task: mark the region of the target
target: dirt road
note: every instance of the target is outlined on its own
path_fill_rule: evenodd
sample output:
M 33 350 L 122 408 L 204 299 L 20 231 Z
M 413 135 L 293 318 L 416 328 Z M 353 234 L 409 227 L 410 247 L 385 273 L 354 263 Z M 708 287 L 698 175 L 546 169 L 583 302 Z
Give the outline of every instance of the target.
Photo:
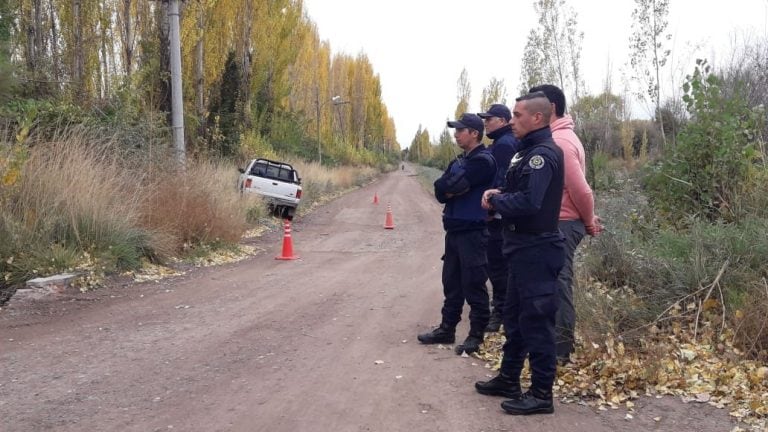
M 272 233 L 258 240 L 264 252 L 244 262 L 194 271 L 175 280 L 112 287 L 0 312 L 0 429 L 4 431 L 273 431 L 635 431 L 639 430 L 726 431 L 733 428 L 726 412 L 705 406 L 686 405 L 672 398 L 640 400 L 633 420 L 626 420 L 624 410 L 599 412 L 583 406 L 558 404 L 555 415 L 522 418 L 505 415 L 499 406 L 502 399 L 475 394 L 473 383 L 492 374 L 479 359 L 458 357 L 450 350 L 418 344 L 415 335 L 438 323 L 441 300 L 440 274 L 443 234 L 440 223 L 440 207 L 407 170 L 394 172 L 321 208 L 294 224 L 293 244 L 300 261 L 277 261 L 283 233 Z M 396 229 L 384 230 L 386 203 L 391 203 Z M 457 336 L 463 339 L 467 329 L 464 320 Z M 372 205 L 374 191 L 382 203 Z

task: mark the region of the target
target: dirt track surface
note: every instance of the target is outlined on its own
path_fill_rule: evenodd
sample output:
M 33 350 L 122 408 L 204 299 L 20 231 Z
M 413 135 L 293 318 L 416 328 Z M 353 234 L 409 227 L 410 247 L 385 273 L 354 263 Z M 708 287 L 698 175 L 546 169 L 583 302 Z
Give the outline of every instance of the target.
M 356 431 L 727 431 L 733 428 L 726 411 L 682 403 L 673 398 L 639 400 L 631 421 L 623 410 L 600 412 L 584 406 L 558 404 L 554 415 L 521 418 L 507 415 L 498 407 L 502 399 L 478 395 L 472 384 L 492 374 L 479 359 L 458 357 L 450 350 L 418 344 L 415 335 L 438 323 L 442 296 L 440 274 L 443 239 L 439 206 L 408 170 L 394 172 L 321 208 L 294 224 L 293 243 L 299 261 L 278 261 L 283 233 L 270 233 L 257 241 L 265 251 L 241 263 L 197 270 L 173 280 L 113 287 L 5 309 L 0 314 L 0 429 L 4 431 Z M 396 229 L 383 230 L 387 202 L 391 203 Z M 466 318 L 459 327 L 458 338 L 466 337 Z M 381 204 L 371 204 L 375 192 Z

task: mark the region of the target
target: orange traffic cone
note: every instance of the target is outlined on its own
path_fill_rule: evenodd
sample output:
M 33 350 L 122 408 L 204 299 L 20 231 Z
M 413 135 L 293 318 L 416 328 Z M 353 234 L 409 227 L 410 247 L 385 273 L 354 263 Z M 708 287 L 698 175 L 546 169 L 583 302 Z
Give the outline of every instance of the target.
M 379 199 L 376 192 L 375 192 L 373 200 L 373 204 L 377 204 L 379 203 Z
M 384 228 L 387 229 L 394 229 L 395 227 L 393 220 L 393 216 L 391 208 L 391 206 L 388 202 L 385 221 Z
M 294 255 L 292 242 L 290 222 L 289 220 L 284 220 L 284 234 L 282 250 L 282 256 L 276 256 L 275 259 L 280 260 L 294 260 L 299 258 L 298 256 Z

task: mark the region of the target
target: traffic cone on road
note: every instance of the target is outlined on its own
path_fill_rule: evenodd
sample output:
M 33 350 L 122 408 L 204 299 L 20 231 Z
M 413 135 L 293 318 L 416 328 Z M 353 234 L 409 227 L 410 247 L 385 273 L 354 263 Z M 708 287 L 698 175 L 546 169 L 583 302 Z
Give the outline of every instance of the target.
M 394 229 L 395 227 L 393 220 L 393 216 L 391 208 L 391 206 L 388 202 L 385 221 L 384 228 L 387 229 Z
M 298 256 L 294 255 L 293 250 L 291 231 L 291 222 L 288 220 L 284 220 L 284 235 L 283 239 L 282 252 L 281 256 L 276 256 L 275 259 L 280 260 L 294 260 L 299 258 Z
M 375 192 L 373 200 L 373 204 L 377 204 L 379 203 L 379 199 L 376 192 Z

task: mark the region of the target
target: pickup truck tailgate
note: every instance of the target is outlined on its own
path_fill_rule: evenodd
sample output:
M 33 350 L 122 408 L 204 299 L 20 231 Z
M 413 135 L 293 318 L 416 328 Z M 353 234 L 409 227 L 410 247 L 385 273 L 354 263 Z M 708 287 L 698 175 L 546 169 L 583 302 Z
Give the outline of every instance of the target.
M 280 199 L 285 199 L 293 201 L 297 199 L 297 194 L 299 189 L 296 185 L 255 176 L 248 176 L 246 182 L 245 187 L 246 191 L 258 193 L 267 196 Z

